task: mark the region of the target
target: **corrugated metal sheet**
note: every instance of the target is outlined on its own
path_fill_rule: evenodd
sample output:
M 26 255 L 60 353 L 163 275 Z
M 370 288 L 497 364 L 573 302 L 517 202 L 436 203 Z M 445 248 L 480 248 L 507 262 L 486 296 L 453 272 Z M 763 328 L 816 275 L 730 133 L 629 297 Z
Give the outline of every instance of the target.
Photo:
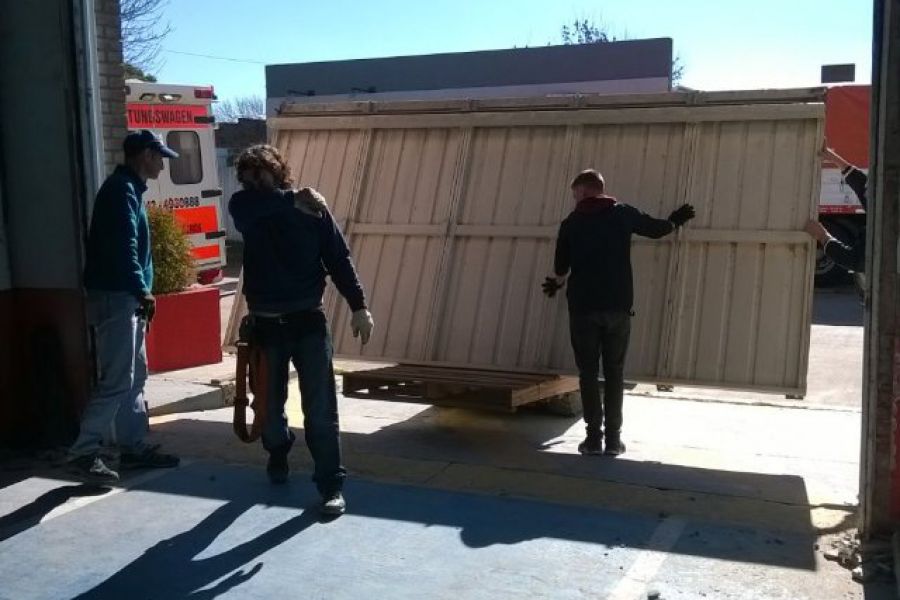
M 519 99 L 506 110 L 481 110 L 470 103 L 468 111 L 417 111 L 415 102 L 364 107 L 373 114 L 334 115 L 335 106 L 317 114 L 312 106 L 269 122 L 301 183 L 321 189 L 346 230 L 377 321 L 376 335 L 364 350 L 349 334 L 347 308 L 328 296 L 337 354 L 412 362 L 540 371 L 569 371 L 573 368 L 564 300 L 543 298 L 538 285 L 550 270 L 557 226 L 572 207 L 567 184 L 574 172 L 591 165 L 603 171 L 612 195 L 661 217 L 685 201 L 695 205 L 699 217 L 679 235 L 659 241 L 634 239 L 636 312 L 627 372 L 635 380 L 804 393 L 812 290 L 813 245 L 801 230 L 813 213 L 818 192 L 817 148 L 821 138 L 822 104 L 794 93 L 775 95 L 704 94 L 705 104 L 671 106 L 673 95 L 642 97 L 640 102 L 601 100 L 573 100 L 583 108 L 535 110 Z

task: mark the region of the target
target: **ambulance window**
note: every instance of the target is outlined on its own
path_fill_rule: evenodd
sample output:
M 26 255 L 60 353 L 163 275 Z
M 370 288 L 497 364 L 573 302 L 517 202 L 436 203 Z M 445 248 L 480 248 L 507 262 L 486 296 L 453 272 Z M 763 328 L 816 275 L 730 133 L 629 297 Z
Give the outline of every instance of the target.
M 180 155 L 178 159 L 169 159 L 170 165 L 170 177 L 173 184 L 192 184 L 199 183 L 203 176 L 199 135 L 195 132 L 189 131 L 172 131 L 167 134 L 166 144 Z

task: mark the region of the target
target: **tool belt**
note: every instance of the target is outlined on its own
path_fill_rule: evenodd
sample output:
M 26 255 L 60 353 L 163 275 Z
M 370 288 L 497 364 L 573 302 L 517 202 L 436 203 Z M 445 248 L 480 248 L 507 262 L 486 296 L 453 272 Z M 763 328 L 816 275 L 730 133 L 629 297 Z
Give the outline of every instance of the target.
M 267 413 L 267 369 L 265 354 L 259 342 L 254 317 L 248 316 L 242 320 L 237 345 L 237 366 L 233 421 L 233 429 L 238 438 L 245 443 L 255 442 L 261 436 Z M 248 406 L 253 409 L 254 415 L 253 422 L 249 430 L 246 421 L 246 411 Z M 248 389 L 253 395 L 253 403 L 248 399 Z

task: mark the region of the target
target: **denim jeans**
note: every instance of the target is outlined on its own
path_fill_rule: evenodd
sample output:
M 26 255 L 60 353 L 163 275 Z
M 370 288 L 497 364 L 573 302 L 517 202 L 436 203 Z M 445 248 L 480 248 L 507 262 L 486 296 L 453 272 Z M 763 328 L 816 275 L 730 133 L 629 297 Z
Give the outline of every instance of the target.
M 88 321 L 94 336 L 99 377 L 81 420 L 80 433 L 70 450 L 70 456 L 75 457 L 96 454 L 102 443 L 117 445 L 124 451 L 140 451 L 148 426 L 148 420 L 143 395 L 147 374 L 145 339 L 146 320 L 136 316 L 139 301 L 130 293 L 89 291 L 87 299 Z
M 279 318 L 255 317 L 254 334 L 265 355 L 267 367 L 268 417 L 263 429 L 262 438 L 264 448 L 270 452 L 288 452 L 295 438 L 289 428 L 285 406 L 288 395 L 289 367 L 291 362 L 298 373 L 305 440 L 315 465 L 313 479 L 321 493 L 325 494 L 341 490 L 346 473 L 342 463 L 336 388 L 332 362 L 333 348 L 324 313 L 314 310 L 295 313 Z
M 605 433 L 608 438 L 617 438 L 620 434 L 623 421 L 624 368 L 630 334 L 631 315 L 625 311 L 598 311 L 589 313 L 570 315 L 570 331 L 571 341 L 579 374 L 580 388 L 586 425 L 589 433 L 598 434 L 602 432 L 605 418 Z M 604 392 L 601 400 L 599 384 L 599 371 L 601 360 L 603 368 Z

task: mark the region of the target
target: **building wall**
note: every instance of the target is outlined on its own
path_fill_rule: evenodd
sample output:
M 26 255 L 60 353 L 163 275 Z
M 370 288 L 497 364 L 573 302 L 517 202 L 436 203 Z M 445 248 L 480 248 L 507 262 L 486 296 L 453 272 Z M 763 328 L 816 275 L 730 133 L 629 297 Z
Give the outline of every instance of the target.
M 83 196 L 83 190 L 73 186 L 80 184 L 82 175 L 73 136 L 78 126 L 79 111 L 75 65 L 72 59 L 74 51 L 74 34 L 71 22 L 77 12 L 69 2 L 53 1 L 36 3 L 9 3 L 4 14 L 3 43 L 0 47 L 0 70 L 3 74 L 4 89 L 17 89 L 18 93 L 0 95 L 0 143 L 3 147 L 4 199 L 12 288 L 79 288 L 81 233 L 77 227 L 79 206 L 72 203 Z
M 252 145 L 265 143 L 267 138 L 266 121 L 262 119 L 239 118 L 237 122 L 231 123 L 226 122 L 218 124 L 215 134 L 217 165 L 219 180 L 223 190 L 223 206 L 225 213 L 227 240 L 233 242 L 243 242 L 242 234 L 235 227 L 233 219 L 227 209 L 228 202 L 232 194 L 241 188 L 236 176 L 233 163 L 242 150 Z
M 860 529 L 863 536 L 890 535 L 900 525 L 900 281 L 897 249 L 900 236 L 900 211 L 897 200 L 900 195 L 900 65 L 900 4 L 894 0 L 874 0 L 873 23 L 872 126 L 867 213 L 867 262 L 866 343 L 863 397 L 863 415 L 860 496 Z
M 5 221 L 0 232 L 0 251 L 7 258 L 0 265 L 0 319 L 0 437 L 0 445 L 54 445 L 67 442 L 77 430 L 78 414 L 87 399 L 91 373 L 82 277 L 85 216 L 90 194 L 87 174 L 93 161 L 82 140 L 93 138 L 84 118 L 87 102 L 82 64 L 87 59 L 80 43 L 84 30 L 81 3 L 68 0 L 46 0 L 39 2 L 6 3 L 0 26 L 0 67 L 5 88 L 16 89 L 16 94 L 0 94 L 0 193 Z M 110 63 L 120 59 L 106 46 L 102 67 L 109 93 L 119 84 Z M 125 113 L 120 109 L 109 108 L 109 137 L 119 136 L 113 115 Z M 100 0 L 101 20 L 117 9 L 117 3 Z M 116 29 L 106 29 L 104 35 L 117 37 Z
M 233 194 L 241 189 L 241 187 L 232 164 L 232 158 L 229 153 L 232 151 L 225 148 L 216 148 L 216 162 L 219 181 L 223 191 L 222 202 L 226 226 L 226 240 L 230 242 L 243 242 L 242 234 L 238 231 L 234 222 L 233 218 L 227 208 L 230 199 Z
M 102 121 L 105 163 L 108 174 L 123 160 L 121 145 L 127 129 L 125 102 L 123 58 L 121 38 L 121 28 L 119 0 L 95 0 L 95 13 L 97 37 L 97 56 L 98 54 L 102 110 Z
M 227 149 L 226 157 L 230 166 L 231 160 L 241 151 L 251 145 L 265 143 L 267 135 L 265 119 L 253 119 L 241 118 L 235 123 L 219 123 L 215 132 L 215 144 L 217 149 Z
M 367 91 L 381 93 L 390 92 L 528 86 L 566 82 L 605 82 L 638 79 L 665 80 L 664 92 L 669 89 L 673 55 L 671 38 L 660 38 L 593 44 L 580 44 L 465 52 L 290 64 L 268 65 L 266 69 L 267 97 L 347 95 Z

